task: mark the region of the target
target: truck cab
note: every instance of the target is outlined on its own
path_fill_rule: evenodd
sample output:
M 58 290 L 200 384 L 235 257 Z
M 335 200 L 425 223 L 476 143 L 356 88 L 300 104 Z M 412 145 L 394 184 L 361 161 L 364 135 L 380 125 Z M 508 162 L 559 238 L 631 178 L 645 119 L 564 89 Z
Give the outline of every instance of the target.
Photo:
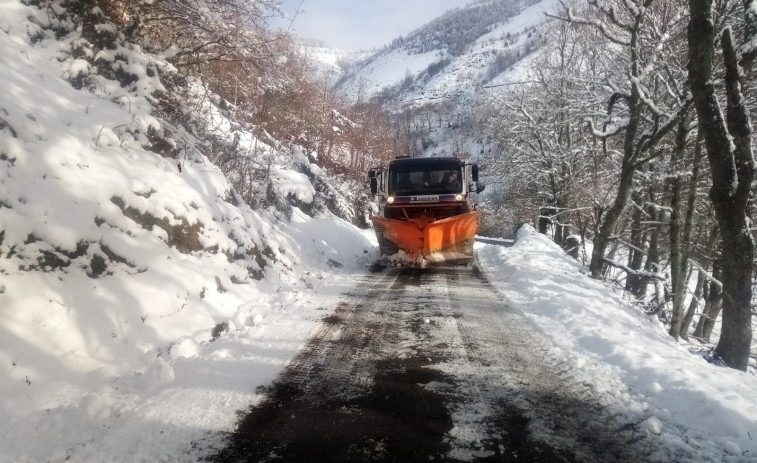
M 386 168 L 373 168 L 368 173 L 372 193 L 378 198 L 379 214 L 371 217 L 378 239 L 383 259 L 399 256 L 412 262 L 425 261 L 446 261 L 453 257 L 457 260 L 468 260 L 472 258 L 472 245 L 478 222 L 478 216 L 476 211 L 477 195 L 484 188 L 478 184 L 478 166 L 453 157 L 419 158 L 400 157 L 391 162 Z
M 413 218 L 423 215 L 443 218 L 474 210 L 476 206 L 477 194 L 483 189 L 478 186 L 478 166 L 453 157 L 433 158 L 416 158 L 400 157 L 391 162 L 387 168 L 370 169 L 369 174 L 372 193 L 378 197 L 382 216 L 395 219 Z

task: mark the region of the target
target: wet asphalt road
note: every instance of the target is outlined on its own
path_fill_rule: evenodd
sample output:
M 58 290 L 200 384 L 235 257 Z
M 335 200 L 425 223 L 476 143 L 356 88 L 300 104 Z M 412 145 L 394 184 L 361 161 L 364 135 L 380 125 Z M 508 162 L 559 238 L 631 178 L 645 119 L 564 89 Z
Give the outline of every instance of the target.
M 508 308 L 476 266 L 449 268 L 413 269 L 388 269 L 370 275 L 327 316 L 302 352 L 293 360 L 280 378 L 264 391 L 265 399 L 242 419 L 237 432 L 228 437 L 228 446 L 209 460 L 215 462 L 446 462 L 458 461 L 541 462 L 630 462 L 651 460 L 639 432 L 596 403 L 589 385 L 583 384 L 549 357 L 550 346 L 519 313 Z

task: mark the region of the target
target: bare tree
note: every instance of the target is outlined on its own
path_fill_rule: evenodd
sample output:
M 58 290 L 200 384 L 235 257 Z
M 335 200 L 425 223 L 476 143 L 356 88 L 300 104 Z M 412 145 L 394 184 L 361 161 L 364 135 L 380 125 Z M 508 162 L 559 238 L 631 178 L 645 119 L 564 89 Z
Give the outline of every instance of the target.
M 517 205 L 520 210 L 539 209 L 539 228 L 542 233 L 552 230 L 554 241 L 562 245 L 569 234 L 579 232 L 580 215 L 592 205 L 586 191 L 597 160 L 593 158 L 590 139 L 582 121 L 586 115 L 598 111 L 593 95 L 601 79 L 594 73 L 601 54 L 573 24 L 555 22 L 548 32 L 548 44 L 537 53 L 532 74 L 525 82 L 509 92 L 506 98 L 494 103 L 492 123 L 500 155 L 490 161 L 492 173 L 506 179 L 511 189 L 530 194 L 510 194 L 511 202 L 526 201 L 530 204 Z
M 754 41 L 757 37 L 757 0 L 744 0 L 745 20 L 745 47 L 739 52 L 735 45 L 731 28 L 727 27 L 720 33 L 716 27 L 713 9 L 713 0 L 689 0 L 691 14 L 688 28 L 689 50 L 689 80 L 712 173 L 712 185 L 710 195 L 723 239 L 722 253 L 723 319 L 721 336 L 715 351 L 728 365 L 744 371 L 748 364 L 752 336 L 751 325 L 752 270 L 754 253 L 754 246 L 749 228 L 748 206 L 755 169 L 751 143 L 751 125 L 741 89 L 741 64 L 750 65 L 754 54 Z M 719 38 L 725 70 L 726 113 L 724 117 L 714 83 L 716 51 L 715 45 Z
M 610 206 L 603 214 L 594 241 L 590 270 L 593 277 L 599 278 L 603 275 L 607 260 L 605 254 L 614 237 L 615 229 L 627 205 L 632 189 L 635 171 L 641 166 L 660 153 L 652 149 L 678 125 L 678 121 L 690 111 L 691 102 L 677 95 L 666 95 L 663 101 L 654 92 L 664 93 L 661 89 L 675 89 L 680 87 L 675 75 L 657 67 L 660 56 L 674 54 L 675 29 L 680 26 L 680 17 L 677 13 L 675 2 L 656 2 L 652 0 L 618 0 L 603 2 L 588 0 L 593 9 L 587 12 L 592 15 L 580 16 L 574 14 L 573 9 L 561 0 L 564 10 L 562 15 L 556 18 L 596 29 L 621 52 L 622 79 L 611 83 L 612 93 L 609 99 L 608 114 L 612 115 L 613 111 L 622 112 L 622 119 L 618 121 L 607 120 L 600 128 L 592 128 L 596 137 L 606 139 L 622 134 L 622 157 L 615 198 Z

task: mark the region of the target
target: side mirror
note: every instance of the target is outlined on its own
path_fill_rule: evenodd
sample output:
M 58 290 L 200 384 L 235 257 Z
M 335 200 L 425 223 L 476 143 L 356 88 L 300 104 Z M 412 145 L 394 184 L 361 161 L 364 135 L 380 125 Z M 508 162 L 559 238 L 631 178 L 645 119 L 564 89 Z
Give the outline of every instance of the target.
M 476 192 L 477 194 L 483 192 L 485 188 L 485 185 L 481 184 L 477 184 L 476 188 Z
M 479 169 L 477 164 L 473 164 L 472 167 L 471 176 L 472 174 L 472 179 L 474 182 L 478 182 L 479 174 Z

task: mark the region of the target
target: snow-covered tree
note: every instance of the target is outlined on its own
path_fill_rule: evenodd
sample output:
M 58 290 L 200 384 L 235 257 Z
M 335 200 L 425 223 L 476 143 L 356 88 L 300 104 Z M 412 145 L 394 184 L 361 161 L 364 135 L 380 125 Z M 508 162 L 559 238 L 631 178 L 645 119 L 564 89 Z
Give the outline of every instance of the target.
M 723 318 L 722 333 L 715 352 L 734 368 L 745 370 L 748 364 L 752 334 L 751 326 L 752 272 L 754 256 L 754 246 L 750 228 L 749 203 L 755 172 L 755 163 L 752 151 L 751 124 L 742 89 L 742 67 L 752 62 L 757 41 L 757 1 L 743 0 L 745 31 L 742 48 L 738 48 L 731 26 L 718 31 L 712 0 L 689 0 L 691 14 L 688 28 L 689 50 L 689 79 L 712 173 L 712 186 L 710 194 L 723 238 L 722 256 Z M 715 68 L 718 51 L 722 52 L 724 67 L 725 115 L 715 85 Z
M 562 246 L 568 234 L 579 233 L 591 208 L 590 200 L 592 185 L 602 162 L 598 157 L 599 149 L 593 145 L 582 119 L 600 110 L 595 93 L 604 76 L 597 74 L 602 54 L 574 24 L 555 22 L 549 28 L 546 44 L 534 59 L 531 74 L 526 81 L 494 103 L 493 132 L 497 140 L 499 157 L 489 158 L 493 173 L 506 181 L 513 193 L 531 191 L 536 195 L 514 195 L 510 197 L 530 202 L 530 208 L 539 210 L 541 231 L 546 232 L 547 224 L 553 224 L 554 240 Z
M 656 2 L 652 0 L 616 0 L 604 2 L 587 0 L 591 8 L 577 15 L 572 7 L 562 1 L 564 12 L 557 18 L 598 30 L 614 46 L 617 68 L 608 78 L 609 95 L 608 116 L 599 127 L 592 123 L 593 134 L 602 140 L 618 136 L 622 137 L 622 157 L 616 193 L 611 205 L 605 210 L 595 236 L 590 269 L 593 277 L 601 277 L 607 263 L 605 254 L 614 237 L 615 229 L 628 203 L 636 170 L 658 154 L 652 149 L 678 125 L 679 121 L 689 112 L 692 103 L 685 96 L 679 77 L 666 68 L 663 58 L 675 53 L 674 40 L 683 24 L 679 6 L 672 2 Z

